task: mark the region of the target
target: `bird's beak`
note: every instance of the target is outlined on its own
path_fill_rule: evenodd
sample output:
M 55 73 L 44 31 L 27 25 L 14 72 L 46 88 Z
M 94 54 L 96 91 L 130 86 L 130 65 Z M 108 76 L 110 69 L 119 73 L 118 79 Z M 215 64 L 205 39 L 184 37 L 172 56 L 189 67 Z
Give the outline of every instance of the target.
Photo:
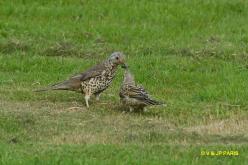
M 124 64 L 121 65 L 121 68 L 126 69 L 128 68 L 128 65 L 124 63 Z

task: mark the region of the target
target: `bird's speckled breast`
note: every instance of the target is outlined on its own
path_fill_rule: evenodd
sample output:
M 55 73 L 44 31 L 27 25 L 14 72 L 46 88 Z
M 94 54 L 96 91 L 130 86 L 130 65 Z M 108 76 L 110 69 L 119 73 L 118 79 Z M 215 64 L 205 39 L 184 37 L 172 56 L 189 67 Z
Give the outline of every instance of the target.
M 103 70 L 101 75 L 91 78 L 88 80 L 81 83 L 82 91 L 87 94 L 91 95 L 92 94 L 99 93 L 97 92 L 102 91 L 106 89 L 111 83 L 116 74 L 117 68 L 118 67 L 111 67 L 113 68 L 108 68 L 105 70 Z

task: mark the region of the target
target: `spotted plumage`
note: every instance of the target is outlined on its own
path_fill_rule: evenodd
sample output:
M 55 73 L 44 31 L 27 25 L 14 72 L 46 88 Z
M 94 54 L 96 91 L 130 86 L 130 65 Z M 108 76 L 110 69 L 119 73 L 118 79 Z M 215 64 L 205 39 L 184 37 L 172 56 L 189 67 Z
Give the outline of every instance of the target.
M 164 103 L 155 100 L 150 97 L 150 96 L 142 86 L 138 85 L 136 85 L 133 75 L 130 72 L 126 66 L 125 68 L 125 72 L 123 82 L 120 91 L 119 95 L 121 100 L 122 104 L 128 107 L 130 111 L 137 110 L 145 110 L 145 107 L 151 105 L 160 105 Z
M 102 63 L 97 65 L 82 73 L 74 76 L 63 82 L 52 85 L 49 87 L 45 89 L 37 90 L 37 92 L 51 90 L 65 90 L 78 91 L 85 95 L 85 98 L 86 106 L 89 107 L 89 105 L 88 101 L 93 94 L 95 95 L 97 99 L 99 99 L 99 95 L 106 89 L 109 87 L 111 83 L 114 78 L 119 65 L 125 65 L 125 61 L 124 56 L 121 52 L 115 52 L 111 54 L 111 55 L 107 60 Z

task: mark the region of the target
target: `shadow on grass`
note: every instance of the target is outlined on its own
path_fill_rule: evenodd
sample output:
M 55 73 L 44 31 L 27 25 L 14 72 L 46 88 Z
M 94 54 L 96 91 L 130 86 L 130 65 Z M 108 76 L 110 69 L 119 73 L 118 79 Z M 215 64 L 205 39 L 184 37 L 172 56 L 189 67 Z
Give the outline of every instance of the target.
M 13 38 L 10 39 L 5 41 L 0 42 L 0 52 L 5 53 L 3 54 L 8 54 L 13 53 L 17 51 L 25 52 L 29 50 L 29 44 L 19 39 Z

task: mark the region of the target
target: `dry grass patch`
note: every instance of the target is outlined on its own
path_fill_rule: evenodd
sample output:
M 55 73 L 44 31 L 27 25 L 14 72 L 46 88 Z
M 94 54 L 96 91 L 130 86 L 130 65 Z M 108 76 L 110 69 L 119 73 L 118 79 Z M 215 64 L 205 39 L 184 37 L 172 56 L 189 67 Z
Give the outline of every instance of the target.
M 119 108 L 113 104 L 93 104 L 89 110 L 82 105 L 76 102 L 60 102 L 56 103 L 40 101 L 28 102 L 21 102 L 5 101 L 1 100 L 0 109 L 2 123 L 6 123 L 0 133 L 3 140 L 8 142 L 13 140 L 17 143 L 21 143 L 27 141 L 33 143 L 58 144 L 177 144 L 186 145 L 193 144 L 232 143 L 236 144 L 243 143 L 248 141 L 247 134 L 247 128 L 248 120 L 241 118 L 241 115 L 232 115 L 232 119 L 205 121 L 207 124 L 195 125 L 185 128 L 177 123 L 173 124 L 165 117 L 154 116 L 146 113 L 130 113 L 116 110 Z
M 196 132 L 202 135 L 223 135 L 221 136 L 228 135 L 243 135 L 248 136 L 248 119 L 231 118 L 233 119 L 228 119 L 216 121 L 212 121 L 206 124 L 185 128 L 186 131 L 195 132 Z
M 54 144 L 72 144 L 87 143 L 91 144 L 96 143 L 107 143 L 116 144 L 133 142 L 133 143 L 149 141 L 156 142 L 155 138 L 161 135 L 166 136 L 167 132 L 170 132 L 176 128 L 166 120 L 159 118 L 150 116 L 146 116 L 142 114 L 130 113 L 112 110 L 111 111 L 106 109 L 108 105 L 102 106 L 103 108 L 99 106 L 92 106 L 90 110 L 89 110 L 75 102 L 69 103 L 64 103 L 60 102 L 59 104 L 48 102 L 23 102 L 1 101 L 0 106 L 2 117 L 5 121 L 9 117 L 13 119 L 13 123 L 19 123 L 16 125 L 23 125 L 22 130 L 25 137 L 29 139 L 41 141 Z M 7 138 L 13 137 L 13 133 L 9 132 Z M 160 141 L 167 141 L 167 138 L 163 139 L 160 136 Z

